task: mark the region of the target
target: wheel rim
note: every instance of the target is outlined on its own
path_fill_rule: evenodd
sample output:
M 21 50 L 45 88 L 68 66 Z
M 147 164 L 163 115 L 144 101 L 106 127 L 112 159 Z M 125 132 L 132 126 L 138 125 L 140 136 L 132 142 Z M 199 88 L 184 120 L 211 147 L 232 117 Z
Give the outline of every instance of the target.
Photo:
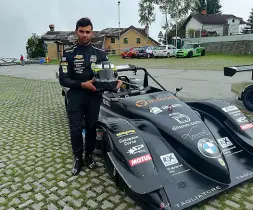
M 253 106 L 253 90 L 248 91 L 245 95 L 245 98 L 248 103 L 252 106 Z

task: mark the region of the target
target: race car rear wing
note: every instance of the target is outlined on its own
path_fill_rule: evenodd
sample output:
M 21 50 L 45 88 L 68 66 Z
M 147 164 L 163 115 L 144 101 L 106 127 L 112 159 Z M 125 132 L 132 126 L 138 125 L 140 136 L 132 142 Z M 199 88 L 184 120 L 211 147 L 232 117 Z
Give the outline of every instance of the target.
M 252 81 L 253 79 L 253 65 L 242 65 L 242 66 L 226 67 L 224 67 L 224 76 L 230 76 L 230 77 L 234 76 L 237 72 L 241 72 L 252 71 Z

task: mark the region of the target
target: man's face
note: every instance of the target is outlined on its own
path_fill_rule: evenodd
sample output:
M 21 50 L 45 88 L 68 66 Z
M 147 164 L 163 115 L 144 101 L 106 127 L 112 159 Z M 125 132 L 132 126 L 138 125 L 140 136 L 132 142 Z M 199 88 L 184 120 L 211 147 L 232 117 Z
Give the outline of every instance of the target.
M 91 36 L 92 38 L 93 32 L 91 26 L 86 26 L 84 27 L 80 27 L 76 30 L 76 34 L 78 38 L 79 43 L 82 44 L 88 44 L 91 40 Z

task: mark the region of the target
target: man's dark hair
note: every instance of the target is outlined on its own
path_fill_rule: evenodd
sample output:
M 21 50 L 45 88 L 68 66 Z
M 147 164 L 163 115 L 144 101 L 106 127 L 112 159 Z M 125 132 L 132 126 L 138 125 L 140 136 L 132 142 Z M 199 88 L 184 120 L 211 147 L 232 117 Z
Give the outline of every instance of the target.
M 76 29 L 77 31 L 79 27 L 85 27 L 90 25 L 93 31 L 93 25 L 90 19 L 86 17 L 84 18 L 82 18 L 77 21 L 76 25 Z

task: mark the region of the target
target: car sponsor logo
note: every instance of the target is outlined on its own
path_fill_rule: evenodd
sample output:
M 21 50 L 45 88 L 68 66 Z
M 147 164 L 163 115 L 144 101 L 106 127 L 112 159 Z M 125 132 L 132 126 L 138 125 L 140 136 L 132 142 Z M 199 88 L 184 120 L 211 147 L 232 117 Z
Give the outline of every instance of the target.
M 152 160 L 152 158 L 150 154 L 147 154 L 142 156 L 129 160 L 129 163 L 131 167 L 144 163 Z
M 62 69 L 63 73 L 67 73 L 68 71 L 68 70 L 67 66 L 62 66 Z
M 242 112 L 239 110 L 235 111 L 229 112 L 229 114 L 234 116 L 234 117 L 242 115 Z
M 221 155 L 221 153 L 216 142 L 214 140 L 206 138 L 205 138 L 198 140 L 198 145 L 197 145 L 199 150 L 203 156 L 204 155 L 205 157 L 212 158 L 219 158 Z
M 150 100 L 139 100 L 135 102 L 137 103 L 135 103 L 137 107 L 143 107 L 149 105 L 147 104 L 152 104 L 157 102 L 164 101 L 172 99 L 176 99 L 178 97 L 174 96 L 168 96 L 166 97 L 158 98 Z
M 229 107 L 225 107 L 221 109 L 225 112 L 229 112 L 238 110 L 239 109 L 235 106 L 227 106 Z
M 222 158 L 218 158 L 219 163 L 223 166 L 227 166 L 226 165 L 223 159 Z
M 247 123 L 249 124 L 245 124 L 240 126 L 241 130 L 246 130 L 252 128 L 253 128 L 253 124 L 251 123 Z
M 243 117 L 239 117 L 238 119 L 235 120 L 239 123 L 248 123 L 249 122 L 246 116 L 241 116 Z
M 136 139 L 140 137 L 136 136 L 132 136 L 134 137 L 124 138 L 119 140 L 119 143 L 124 143 L 124 145 L 128 145 L 136 143 Z
M 61 66 L 68 66 L 68 62 L 61 62 Z
M 183 106 L 180 104 L 170 104 L 172 105 L 168 105 L 162 106 L 162 110 L 163 108 L 164 110 L 174 108 Z
M 62 57 L 61 60 L 62 62 L 66 61 L 66 57 Z
M 200 121 L 195 121 L 193 122 L 184 124 L 177 126 L 173 126 L 172 129 L 173 130 L 175 131 L 180 129 L 192 126 L 203 123 Z
M 206 136 L 211 134 L 210 132 L 205 130 L 205 129 L 199 132 L 195 133 L 194 133 L 191 131 L 195 128 L 197 128 L 197 126 L 193 126 L 192 129 L 191 127 L 188 133 L 182 135 L 183 140 L 184 139 L 188 138 L 192 140 L 193 140 L 205 137 Z
M 158 114 L 162 112 L 162 110 L 160 108 L 156 107 L 151 107 L 150 110 L 151 113 Z
M 232 142 L 230 141 L 228 137 L 224 137 L 224 138 L 217 139 L 218 142 L 223 149 L 228 147 L 233 146 Z
M 178 162 L 177 158 L 175 157 L 174 153 L 171 153 L 161 156 L 160 157 L 162 161 L 166 168 L 167 167 L 171 165 L 177 164 Z
M 134 154 L 142 153 L 146 152 L 146 149 L 145 149 L 143 144 L 139 144 L 141 145 L 134 146 L 129 149 L 127 153 L 131 155 L 136 155 Z
M 82 59 L 83 59 L 83 55 L 76 55 L 74 58 L 79 60 Z
M 131 134 L 135 134 L 136 132 L 136 130 L 132 129 L 130 130 L 129 130 L 117 133 L 116 136 L 119 137 L 126 136 Z
M 191 121 L 190 117 L 187 116 L 187 115 L 176 112 L 176 113 L 169 114 L 169 116 L 170 116 L 174 119 L 180 124 L 182 124 L 187 123 Z
M 90 60 L 90 62 L 96 63 L 97 61 L 97 56 L 95 55 L 91 55 Z

